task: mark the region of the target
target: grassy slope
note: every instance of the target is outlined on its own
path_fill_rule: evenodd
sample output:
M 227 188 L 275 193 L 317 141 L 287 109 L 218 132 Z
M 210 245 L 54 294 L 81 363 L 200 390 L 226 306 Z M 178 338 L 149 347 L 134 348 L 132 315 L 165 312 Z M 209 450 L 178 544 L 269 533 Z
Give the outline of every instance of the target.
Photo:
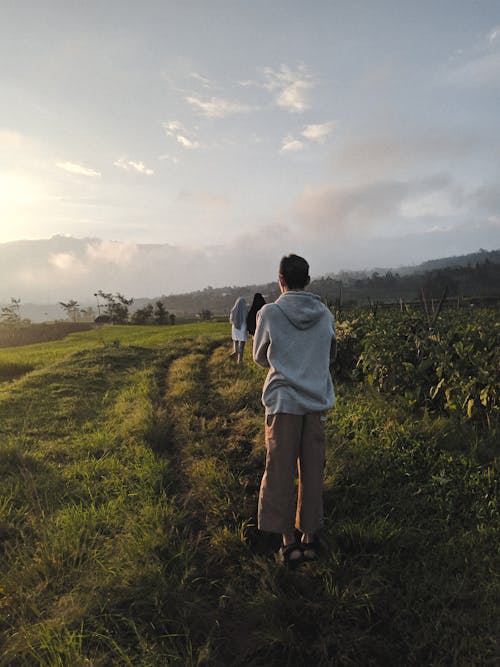
M 0 642 L 4 647 L 0 664 L 129 665 L 293 665 L 297 664 L 382 665 L 425 664 L 494 665 L 498 601 L 493 562 L 498 519 L 493 471 L 462 454 L 446 420 L 417 420 L 402 407 L 356 386 L 338 386 L 339 401 L 328 423 L 329 442 L 325 492 L 326 514 L 324 559 L 295 573 L 284 571 L 273 559 L 274 539 L 258 534 L 255 527 L 256 499 L 264 458 L 259 394 L 264 372 L 248 361 L 242 370 L 228 360 L 227 324 L 190 327 L 112 327 L 43 346 L 1 352 L 0 361 L 38 369 L 0 390 Z

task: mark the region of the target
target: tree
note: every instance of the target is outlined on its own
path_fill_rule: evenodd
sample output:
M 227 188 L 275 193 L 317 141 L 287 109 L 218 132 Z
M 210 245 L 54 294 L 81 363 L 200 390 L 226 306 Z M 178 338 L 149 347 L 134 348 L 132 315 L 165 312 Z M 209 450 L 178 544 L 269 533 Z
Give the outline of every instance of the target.
M 151 323 L 153 316 L 153 304 L 149 304 L 141 308 L 134 312 L 130 320 L 135 324 L 139 325 L 143 325 Z
M 200 319 L 204 321 L 208 321 L 212 319 L 212 312 L 208 309 L 202 309 L 200 313 L 199 314 Z
M 99 289 L 95 296 L 103 299 L 105 303 L 104 307 L 104 311 L 95 321 L 108 321 L 114 324 L 121 324 L 126 323 L 129 317 L 129 311 L 128 307 L 133 303 L 133 299 L 126 299 L 122 294 L 118 292 L 114 294 L 110 293 L 106 293 Z M 101 310 L 101 306 L 98 300 L 98 309 Z
M 15 326 L 21 322 L 20 307 L 21 300 L 11 297 L 11 302 L 10 306 L 6 306 L 1 308 L 1 312 L 0 319 L 6 324 L 10 326 Z
M 160 324 L 158 325 L 163 325 L 168 323 L 168 318 L 169 314 L 165 307 L 164 303 L 160 300 L 158 300 L 155 305 L 154 316 L 155 323 Z
M 82 321 L 85 322 L 92 322 L 94 321 L 96 316 L 94 308 L 92 306 L 88 306 L 88 307 L 80 309 L 80 316 Z
M 169 315 L 169 319 L 170 325 L 175 325 L 176 321 L 176 317 L 175 314 L 171 313 Z
M 66 303 L 62 302 L 59 302 L 59 305 L 65 310 L 68 317 L 71 321 L 76 322 L 80 319 L 80 314 L 81 312 L 80 307 L 77 301 L 72 299 Z

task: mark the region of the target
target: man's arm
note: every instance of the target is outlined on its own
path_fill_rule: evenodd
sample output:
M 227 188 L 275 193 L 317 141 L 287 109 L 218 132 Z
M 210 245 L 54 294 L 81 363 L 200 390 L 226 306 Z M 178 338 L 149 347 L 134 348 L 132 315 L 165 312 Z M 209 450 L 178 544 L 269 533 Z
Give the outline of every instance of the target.
M 267 358 L 267 352 L 270 342 L 269 333 L 261 315 L 260 310 L 257 314 L 257 322 L 253 342 L 253 358 L 256 363 L 264 367 L 269 367 L 269 362 Z

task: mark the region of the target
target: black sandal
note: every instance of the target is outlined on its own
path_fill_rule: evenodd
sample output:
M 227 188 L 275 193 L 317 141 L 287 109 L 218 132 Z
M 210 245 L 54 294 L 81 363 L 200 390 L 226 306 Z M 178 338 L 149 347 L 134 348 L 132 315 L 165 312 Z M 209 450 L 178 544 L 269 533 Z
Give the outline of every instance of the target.
M 301 542 L 300 546 L 302 550 L 303 556 L 305 560 L 310 561 L 316 560 L 318 557 L 318 553 L 320 550 L 321 546 L 317 537 L 311 542 Z
M 293 543 L 288 545 L 282 545 L 279 550 L 278 555 L 280 562 L 291 569 L 294 569 L 304 561 L 303 551 L 301 545 L 297 543 Z M 291 556 L 293 552 L 298 552 L 300 555 L 297 557 L 292 558 Z

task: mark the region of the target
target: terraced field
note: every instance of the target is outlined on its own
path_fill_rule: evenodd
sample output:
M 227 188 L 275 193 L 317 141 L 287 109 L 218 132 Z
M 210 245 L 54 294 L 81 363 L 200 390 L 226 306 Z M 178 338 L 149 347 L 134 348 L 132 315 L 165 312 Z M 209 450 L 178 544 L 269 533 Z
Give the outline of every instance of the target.
M 362 382 L 337 381 L 338 404 L 329 416 L 325 495 L 324 558 L 291 573 L 275 560 L 276 539 L 256 531 L 257 494 L 265 458 L 260 391 L 265 372 L 252 363 L 248 348 L 242 369 L 230 359 L 229 328 L 225 323 L 174 327 L 113 327 L 77 334 L 59 342 L 0 351 L 0 370 L 19 368 L 18 379 L 0 384 L 0 665 L 492 665 L 496 663 L 498 618 L 496 471 L 492 460 L 479 460 L 462 446 L 466 434 L 446 417 L 412 412 L 402 399 L 381 394 Z

